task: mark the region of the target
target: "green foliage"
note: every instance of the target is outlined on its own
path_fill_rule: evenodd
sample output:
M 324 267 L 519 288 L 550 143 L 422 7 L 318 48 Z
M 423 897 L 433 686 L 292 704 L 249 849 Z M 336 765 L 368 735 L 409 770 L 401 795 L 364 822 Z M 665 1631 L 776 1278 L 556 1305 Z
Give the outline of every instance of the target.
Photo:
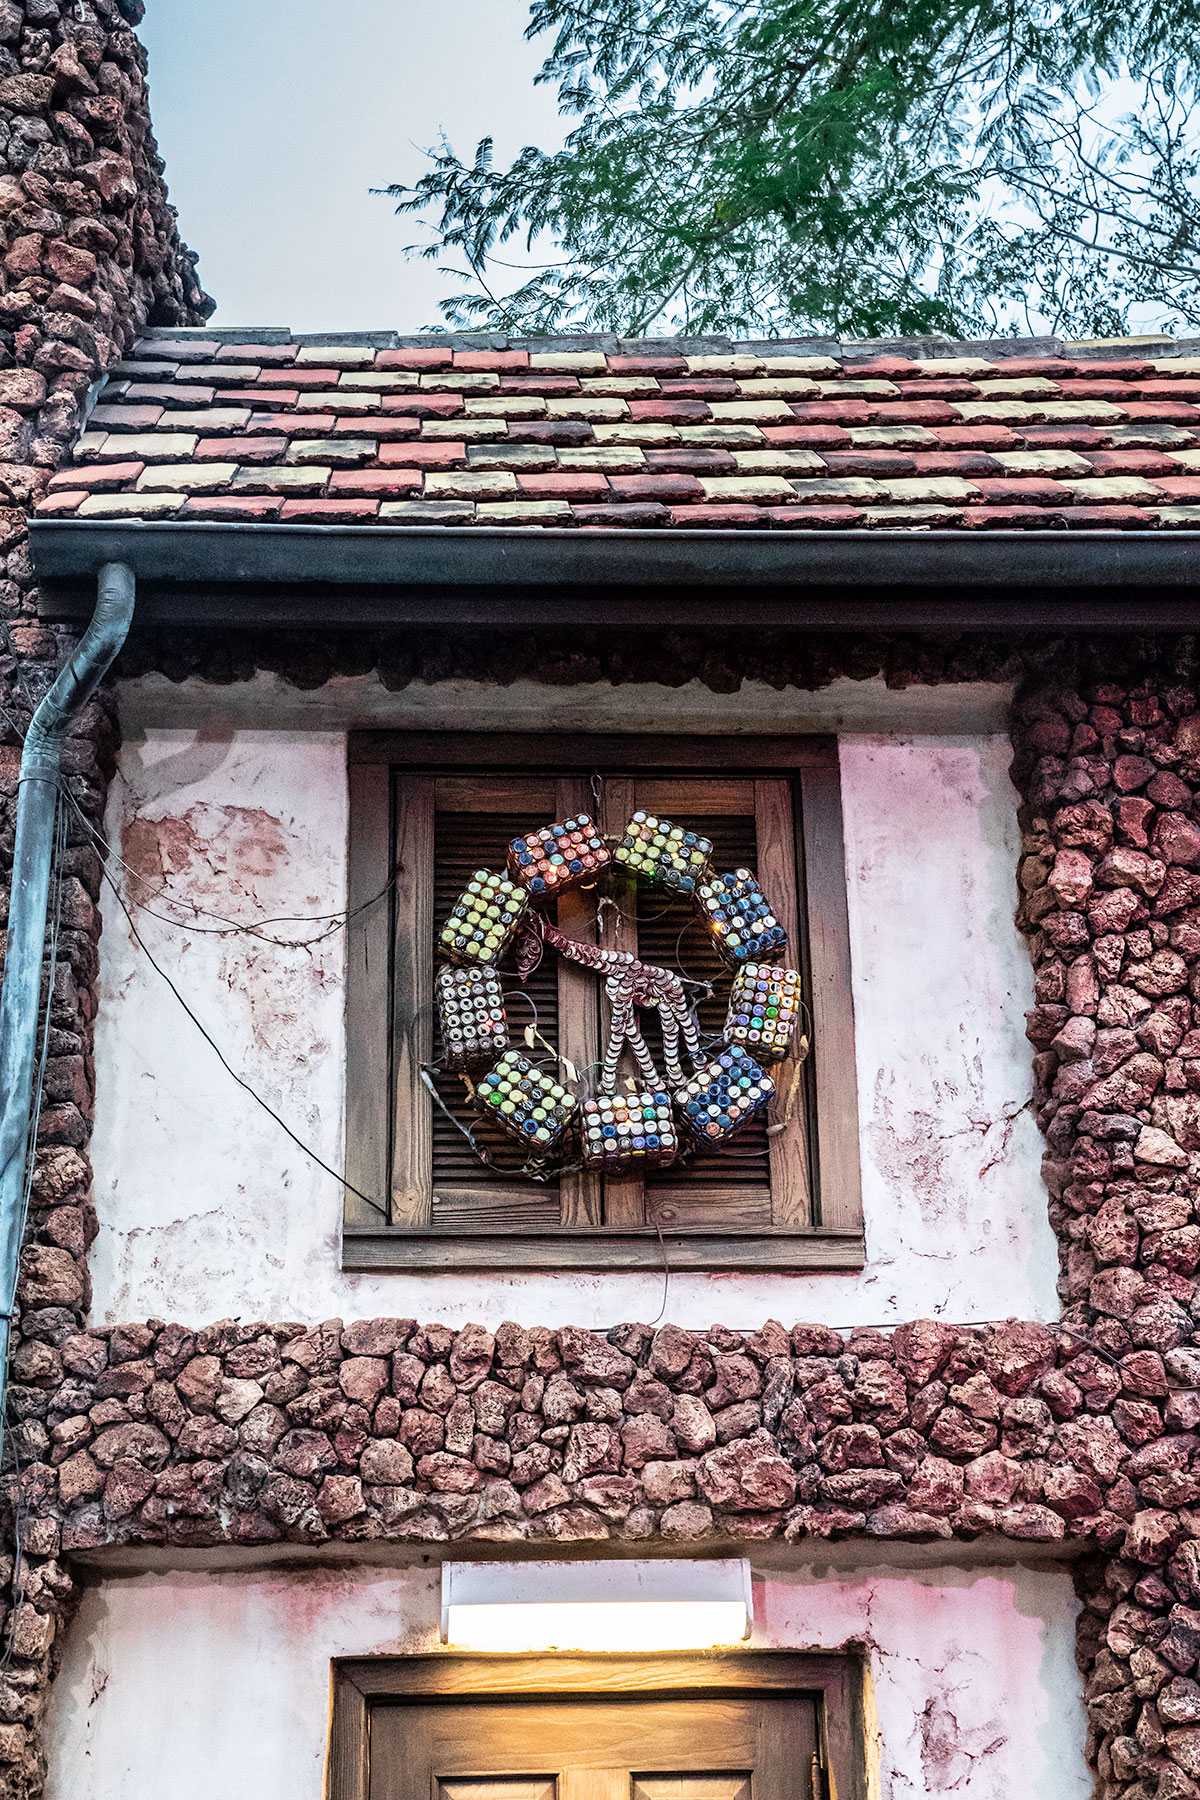
M 1035 327 L 1093 336 L 1126 330 L 1130 306 L 1168 326 L 1200 326 L 1200 137 L 1188 129 L 1197 94 L 1199 0 L 1155 0 L 1136 8 L 1109 0 L 757 0 L 533 0 L 528 35 L 555 34 L 539 80 L 557 84 L 561 111 L 575 122 L 560 152 L 525 147 L 507 169 L 495 167 L 490 137 L 467 164 L 444 144 L 416 186 L 389 186 L 400 213 L 420 213 L 433 230 L 421 249 L 464 283 L 441 307 L 454 326 L 533 333 L 600 328 L 634 336 L 672 331 L 767 336 L 816 331 L 857 337 L 942 331 L 963 336 Z M 552 247 L 514 292 L 500 291 L 513 263 L 498 254 L 508 242 L 524 243 L 526 258 Z

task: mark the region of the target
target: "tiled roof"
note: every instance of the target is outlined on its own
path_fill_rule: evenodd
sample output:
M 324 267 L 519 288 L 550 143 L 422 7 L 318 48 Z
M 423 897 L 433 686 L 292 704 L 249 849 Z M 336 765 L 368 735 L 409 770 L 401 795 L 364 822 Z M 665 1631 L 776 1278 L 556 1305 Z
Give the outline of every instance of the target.
M 1200 345 L 1160 340 L 1081 345 L 1009 340 L 974 347 L 937 340 L 895 345 L 674 340 L 397 338 L 389 334 L 306 337 L 277 332 L 150 332 L 109 376 L 70 463 L 54 476 L 39 514 L 67 518 L 323 523 L 815 529 L 1200 527 Z

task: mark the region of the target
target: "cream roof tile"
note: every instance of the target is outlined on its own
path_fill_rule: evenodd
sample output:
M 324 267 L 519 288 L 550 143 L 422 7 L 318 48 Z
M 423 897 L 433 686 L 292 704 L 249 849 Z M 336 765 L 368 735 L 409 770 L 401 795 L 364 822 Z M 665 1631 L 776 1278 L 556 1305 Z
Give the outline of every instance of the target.
M 582 395 L 568 398 L 551 398 L 546 401 L 547 416 L 551 418 L 581 418 L 587 420 L 603 422 L 612 422 L 628 417 L 628 404 L 624 399 Z
M 476 516 L 480 522 L 540 525 L 571 519 L 571 508 L 569 502 L 562 500 L 525 500 L 504 502 L 482 502 L 477 505 Z
M 507 433 L 507 423 L 504 419 L 493 417 L 480 418 L 468 417 L 449 419 L 426 418 L 421 421 L 420 437 L 424 440 L 477 441 L 505 437 Z
M 755 355 L 733 353 L 709 355 L 690 356 L 685 359 L 689 374 L 718 374 L 745 375 L 753 373 L 763 366 L 762 359 Z
M 1102 423 L 1123 421 L 1126 415 L 1121 406 L 1102 400 L 1092 399 L 1067 400 L 1061 399 L 1042 402 L 1039 409 L 1042 417 L 1048 422 L 1083 422 Z
M 340 387 L 336 390 L 309 392 L 305 394 L 306 406 L 315 412 L 328 411 L 346 415 L 379 411 L 382 404 L 381 393 L 369 390 L 350 390 Z
M 888 480 L 882 484 L 894 499 L 908 503 L 928 503 L 965 502 L 979 496 L 979 490 L 969 481 L 954 477 L 933 476 Z
M 607 375 L 600 377 L 583 377 L 580 381 L 580 387 L 583 394 L 629 398 L 651 397 L 660 391 L 660 385 L 657 379 L 651 376 L 634 376 Z
M 959 358 L 947 358 L 913 359 L 922 376 L 929 378 L 989 376 L 998 372 L 998 368 L 1003 366 L 979 357 L 963 357 Z
M 466 415 L 474 417 L 517 419 L 541 417 L 546 414 L 547 403 L 544 398 L 537 396 L 507 396 L 489 395 L 467 395 L 464 402 Z
M 856 448 L 900 449 L 905 448 L 935 448 L 939 442 L 934 433 L 924 426 L 909 422 L 903 422 L 891 425 L 848 426 L 848 434 L 851 444 Z
M 347 369 L 368 368 L 373 365 L 375 352 L 370 348 L 350 345 L 314 345 L 304 344 L 299 348 L 295 361 L 296 366 L 308 366 Z
M 530 352 L 529 365 L 531 372 L 541 371 L 580 374 L 605 374 L 607 370 L 607 359 L 602 352 L 579 352 L 556 351 L 552 352 Z
M 1130 476 L 1111 476 L 1068 480 L 1065 484 L 1076 499 L 1097 502 L 1130 503 L 1162 501 L 1162 491 L 1152 483 L 1142 478 Z
M 339 403 L 343 401 L 347 390 L 373 390 L 383 392 L 416 392 L 420 385 L 419 373 L 415 371 L 371 370 L 343 372 L 338 382 Z M 272 379 L 281 387 L 286 388 L 286 368 L 271 371 Z
M 168 416 L 172 432 L 202 431 L 214 433 L 239 431 L 250 421 L 251 408 L 214 407 L 172 410 Z
M 161 493 L 147 493 L 143 492 L 90 494 L 79 506 L 77 516 L 83 518 L 148 518 L 173 516 L 187 499 L 187 495 L 179 491 Z
M 900 505 L 889 508 L 868 508 L 864 516 L 864 524 L 870 527 L 880 527 L 893 530 L 934 529 L 952 523 L 958 515 L 957 509 L 949 506 L 932 504 L 928 505 Z
M 89 460 L 108 461 L 138 460 L 153 463 L 179 461 L 190 458 L 196 446 L 197 436 L 195 432 L 156 432 L 108 434 L 101 443 L 86 446 Z
M 791 485 L 782 477 L 763 476 L 701 477 L 701 485 L 708 500 L 749 500 L 757 502 L 788 503 L 795 502 L 795 493 Z
M 560 446 L 557 452 L 557 462 L 565 470 L 611 472 L 635 472 L 644 470 L 646 466 L 645 452 L 638 446 L 621 446 L 604 444 L 592 446 Z
M 497 373 L 488 371 L 465 371 L 456 369 L 423 372 L 420 377 L 420 388 L 422 392 L 476 394 L 498 392 L 501 379 Z
M 996 397 L 1018 399 L 1054 398 L 1060 393 L 1059 382 L 1047 378 L 1035 377 L 1009 378 L 1000 377 L 980 380 L 979 385 L 981 397 Z
M 885 380 L 851 378 L 837 381 L 823 381 L 818 384 L 821 396 L 826 399 L 882 398 L 899 398 L 901 390 L 895 383 Z
M 230 462 L 155 465 L 145 470 L 137 481 L 137 491 L 176 491 L 192 493 L 213 491 L 231 482 L 237 471 L 238 464 Z
M 1009 451 L 992 449 L 989 453 L 1004 470 L 1015 475 L 1040 474 L 1053 476 L 1073 474 L 1087 477 L 1092 473 L 1092 466 L 1085 457 L 1066 449 L 1052 448 L 1048 449 Z
M 797 480 L 791 483 L 794 491 L 803 499 L 856 502 L 879 501 L 886 498 L 887 492 L 885 485 L 872 479 L 853 477 L 832 477 L 828 479 Z
M 696 446 L 732 449 L 752 449 L 765 442 L 761 430 L 756 424 L 718 421 L 708 424 L 690 425 L 678 427 L 679 442 Z
M 763 356 L 762 368 L 769 375 L 795 375 L 813 378 L 836 375 L 840 366 L 834 359 L 827 357 L 815 357 Z
M 822 392 L 815 381 L 797 375 L 778 377 L 750 378 L 738 382 L 738 390 L 744 400 L 801 399 L 815 398 Z
M 661 447 L 680 442 L 680 429 L 663 423 L 629 420 L 618 424 L 597 423 L 594 427 L 594 437 L 598 445 L 619 445 Z
M 740 475 L 797 474 L 822 471 L 826 466 L 821 456 L 812 450 L 800 448 L 769 449 L 732 452 Z
M 780 399 L 742 399 L 735 401 L 714 401 L 708 403 L 713 420 L 717 422 L 759 422 L 763 423 L 792 422 L 794 417 L 786 402 Z

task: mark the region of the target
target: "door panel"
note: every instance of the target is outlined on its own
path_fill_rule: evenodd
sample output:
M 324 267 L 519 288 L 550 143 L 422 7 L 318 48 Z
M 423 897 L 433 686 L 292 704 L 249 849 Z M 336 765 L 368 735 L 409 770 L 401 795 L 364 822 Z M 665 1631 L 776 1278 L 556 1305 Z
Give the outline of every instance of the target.
M 811 1800 L 811 1770 L 817 1743 L 817 1705 L 812 1695 L 648 1695 L 634 1699 L 521 1697 L 375 1705 L 371 1715 L 369 1800 Z
M 437 1783 L 437 1800 L 557 1800 L 556 1792 L 557 1784 L 553 1777 L 536 1778 L 518 1777 L 488 1777 L 477 1779 L 442 1779 Z
M 687 1775 L 634 1775 L 631 1800 L 751 1800 L 751 1777 L 749 1773 L 719 1774 L 711 1772 Z

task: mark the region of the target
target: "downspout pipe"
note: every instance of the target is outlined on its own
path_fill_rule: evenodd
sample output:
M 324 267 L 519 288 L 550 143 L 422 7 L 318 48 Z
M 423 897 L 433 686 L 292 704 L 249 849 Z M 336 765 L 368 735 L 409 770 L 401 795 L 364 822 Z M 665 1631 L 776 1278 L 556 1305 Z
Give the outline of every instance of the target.
M 78 645 L 35 711 L 25 739 L 19 775 L 14 856 L 5 966 L 0 1002 L 0 1442 L 4 1429 L 9 1339 L 19 1271 L 26 1167 L 30 1135 L 39 1005 L 62 750 L 67 733 L 124 644 L 133 616 L 136 584 L 132 568 L 113 561 L 100 567 L 95 611 Z

